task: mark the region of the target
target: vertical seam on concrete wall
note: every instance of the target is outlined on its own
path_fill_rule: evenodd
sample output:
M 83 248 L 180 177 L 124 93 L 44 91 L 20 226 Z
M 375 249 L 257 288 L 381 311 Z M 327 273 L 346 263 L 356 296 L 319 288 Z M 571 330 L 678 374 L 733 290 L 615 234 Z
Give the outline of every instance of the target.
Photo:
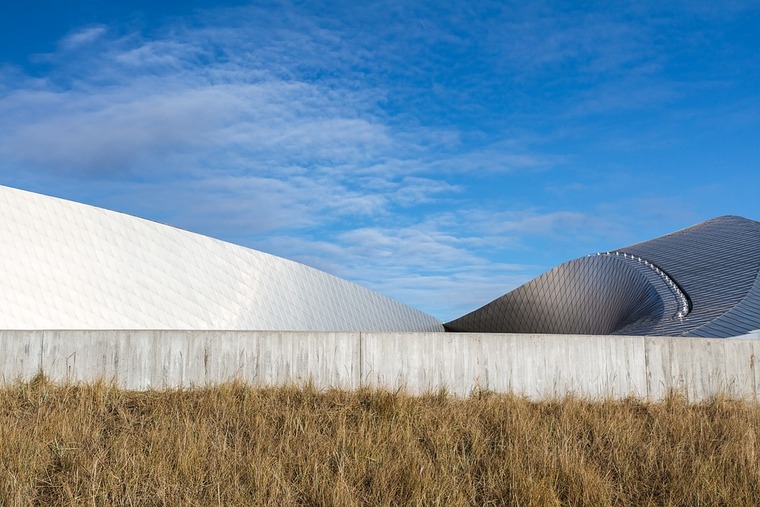
M 752 383 L 754 400 L 760 401 L 760 397 L 758 397 L 756 375 L 756 366 L 757 359 L 755 354 L 756 344 L 752 343 L 750 346 L 751 350 L 750 359 L 750 372 Z
M 43 330 L 41 333 L 40 346 L 38 361 L 38 366 L 37 373 L 41 373 L 46 374 L 43 370 L 43 359 L 45 339 L 47 331 Z
M 359 363 L 358 367 L 359 379 L 358 386 L 359 388 L 363 387 L 364 383 L 363 372 L 363 341 L 364 337 L 362 332 L 359 332 Z
M 645 367 L 645 378 L 646 400 L 651 402 L 651 390 L 650 386 L 651 382 L 651 370 L 649 352 L 649 346 L 651 341 L 645 336 L 643 340 L 644 345 Z
M 722 366 L 723 383 L 724 385 L 722 388 L 724 392 L 719 394 L 724 394 L 730 397 L 732 391 L 739 388 L 738 384 L 741 378 L 738 374 L 733 375 L 729 379 L 730 371 L 728 365 L 728 352 L 727 347 L 730 347 L 730 342 L 724 340 L 719 345 L 722 350 L 723 357 Z

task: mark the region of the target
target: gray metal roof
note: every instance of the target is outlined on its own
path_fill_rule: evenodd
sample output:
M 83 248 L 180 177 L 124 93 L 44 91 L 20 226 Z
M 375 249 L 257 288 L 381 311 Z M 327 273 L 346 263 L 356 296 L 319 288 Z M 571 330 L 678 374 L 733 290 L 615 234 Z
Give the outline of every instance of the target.
M 720 337 L 736 336 L 760 328 L 760 222 L 734 216 L 725 216 L 710 220 L 686 229 L 635 245 L 574 260 L 557 267 L 477 310 L 446 324 L 448 331 L 607 334 Z

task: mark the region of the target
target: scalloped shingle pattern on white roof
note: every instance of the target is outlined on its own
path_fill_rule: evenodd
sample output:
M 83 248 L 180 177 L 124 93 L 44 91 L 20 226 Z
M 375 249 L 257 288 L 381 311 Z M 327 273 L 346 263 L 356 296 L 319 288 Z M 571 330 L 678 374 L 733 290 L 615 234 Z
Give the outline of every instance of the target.
M 436 318 L 360 286 L 302 264 L 165 225 L 100 208 L 0 186 L 0 329 L 226 329 L 335 331 L 443 331 Z

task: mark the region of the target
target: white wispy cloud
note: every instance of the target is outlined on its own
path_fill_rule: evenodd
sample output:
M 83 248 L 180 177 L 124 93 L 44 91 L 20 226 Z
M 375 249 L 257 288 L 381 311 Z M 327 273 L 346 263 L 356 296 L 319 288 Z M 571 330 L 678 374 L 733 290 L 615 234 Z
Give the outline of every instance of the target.
M 93 43 L 105 35 L 107 31 L 106 26 L 93 26 L 91 27 L 83 28 L 71 33 L 62 39 L 60 43 L 60 48 L 65 51 L 75 49 L 84 45 Z
M 459 227 L 448 230 L 446 223 L 451 221 L 437 219 L 402 227 L 368 227 L 347 231 L 336 236 L 322 239 L 274 236 L 265 241 L 269 250 L 277 252 L 288 252 L 291 258 L 356 281 L 379 292 L 391 295 L 417 307 L 425 308 L 446 321 L 478 307 L 525 282 L 541 270 L 541 266 L 500 263 L 476 252 L 472 247 L 482 241 L 481 237 L 467 236 Z M 483 224 L 470 224 L 478 229 Z

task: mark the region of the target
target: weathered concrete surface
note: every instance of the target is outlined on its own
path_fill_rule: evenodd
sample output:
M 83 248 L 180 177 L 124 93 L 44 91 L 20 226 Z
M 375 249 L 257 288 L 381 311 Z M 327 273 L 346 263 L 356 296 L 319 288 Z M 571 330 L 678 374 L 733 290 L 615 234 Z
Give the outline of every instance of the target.
M 52 381 L 92 381 L 100 379 L 128 389 L 166 388 L 216 384 L 236 380 L 256 385 L 302 384 L 311 381 L 321 386 L 351 388 L 359 384 L 358 333 L 259 332 L 219 331 L 120 331 L 45 331 L 41 349 L 41 369 Z
M 31 378 L 40 371 L 55 381 L 91 382 L 99 379 L 129 389 L 158 389 L 210 385 L 235 380 L 261 386 L 313 383 L 317 387 L 351 389 L 366 386 L 406 390 L 415 394 L 443 389 L 462 397 L 478 390 L 510 392 L 536 399 L 559 397 L 572 393 L 584 397 L 635 397 L 657 401 L 673 389 L 683 392 L 692 402 L 720 394 L 759 400 L 760 378 L 760 340 L 645 337 L 509 334 L 199 331 L 0 331 L 0 386 Z
M 0 384 L 4 385 L 19 380 L 28 380 L 40 371 L 41 365 L 41 355 L 43 331 L 16 331 L 0 330 Z
M 629 395 L 646 396 L 645 344 L 641 337 L 617 337 L 561 335 L 436 333 L 395 334 L 385 333 L 362 333 L 362 379 L 366 385 L 396 388 L 403 387 L 412 392 L 421 392 L 443 388 L 459 395 L 468 395 L 475 389 L 514 393 L 534 398 L 557 397 L 572 393 L 582 396 L 598 397 L 603 396 L 624 397 Z
M 721 339 L 646 337 L 646 343 L 648 364 L 647 375 L 647 385 L 650 399 L 661 399 L 670 389 L 684 393 L 689 400 L 698 400 L 720 393 L 732 396 L 758 399 L 758 376 L 757 359 L 760 352 L 760 341 Z

